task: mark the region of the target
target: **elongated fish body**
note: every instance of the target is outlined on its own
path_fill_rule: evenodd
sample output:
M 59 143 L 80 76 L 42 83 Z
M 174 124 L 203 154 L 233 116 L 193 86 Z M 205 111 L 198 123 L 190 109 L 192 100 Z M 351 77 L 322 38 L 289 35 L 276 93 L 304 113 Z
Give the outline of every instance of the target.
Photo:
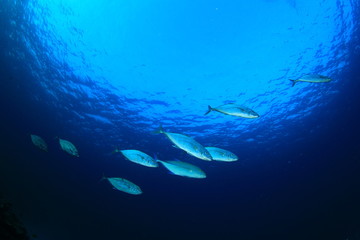
M 211 155 L 213 160 L 219 161 L 230 162 L 237 161 L 238 159 L 238 158 L 234 153 L 230 152 L 230 151 L 215 147 L 205 147 Z
M 76 147 L 69 141 L 62 139 L 59 138 L 59 143 L 62 150 L 73 156 L 79 157 L 78 151 Z
M 175 146 L 183 150 L 189 154 L 195 157 L 204 160 L 209 161 L 213 160 L 209 152 L 199 143 L 192 138 L 182 134 L 176 133 L 165 132 L 160 125 L 159 131 L 158 129 L 157 133 L 164 133 L 170 140 Z
M 306 82 L 317 83 L 321 83 L 330 82 L 332 79 L 326 76 L 324 76 L 316 74 L 307 74 L 298 79 L 290 79 L 288 80 L 292 81 L 292 86 L 293 86 L 298 82 Z
M 124 156 L 124 157 L 130 161 L 144 166 L 151 167 L 158 167 L 158 163 L 150 156 L 138 150 L 119 150 Z
M 31 139 L 33 144 L 40 149 L 47 152 L 48 151 L 48 147 L 45 141 L 39 136 L 35 135 L 31 135 Z
M 176 160 L 177 161 L 164 161 L 158 160 L 158 162 L 162 163 L 164 167 L 174 174 L 180 176 L 192 178 L 206 178 L 206 176 L 205 172 L 198 167 L 189 163 L 184 162 Z
M 181 134 L 175 133 L 168 133 L 168 132 L 164 134 L 179 148 L 185 151 L 189 154 L 197 158 L 207 161 L 211 161 L 212 159 L 211 155 L 210 154 L 202 145 L 192 138 Z
M 251 109 L 246 107 L 235 104 L 225 104 L 214 108 L 213 108 L 210 106 L 208 106 L 208 111 L 204 114 L 206 115 L 212 111 L 216 111 L 224 114 L 229 115 L 245 118 L 249 118 L 252 119 L 260 117 L 260 115 Z
M 140 187 L 128 180 L 123 178 L 109 178 L 103 177 L 108 180 L 113 187 L 118 190 L 129 194 L 137 195 L 142 194 L 142 191 Z

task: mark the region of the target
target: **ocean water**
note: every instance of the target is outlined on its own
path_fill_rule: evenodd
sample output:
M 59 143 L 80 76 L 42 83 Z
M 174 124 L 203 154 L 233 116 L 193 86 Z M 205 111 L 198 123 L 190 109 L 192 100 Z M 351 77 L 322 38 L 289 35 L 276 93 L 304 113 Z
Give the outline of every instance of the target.
M 356 0 L 328 0 L 180 1 L 138 0 L 127 1 L 17 0 L 0 0 L 0 194 L 10 200 L 30 234 L 36 234 L 38 240 L 157 239 L 283 239 L 292 240 L 333 239 L 346 240 L 360 239 L 360 57 L 360 3 Z M 207 179 L 194 179 L 171 175 L 164 167 L 148 168 L 126 160 L 118 153 L 112 153 L 116 149 L 137 149 L 165 160 L 179 159 L 198 166 L 206 172 Z M 214 146 L 230 150 L 240 158 L 235 162 L 201 161 L 176 148 L 165 136 L 153 133 L 160 125 L 167 131 L 186 134 L 206 146 Z M 227 103 L 234 103 L 249 107 L 261 115 L 256 119 L 246 119 L 214 112 L 204 115 L 209 105 L 215 107 Z M 135 196 L 114 190 L 107 181 L 99 181 L 103 176 L 127 178 L 141 187 L 143 194 Z M 297 83 L 293 88 L 289 80 L 311 73 L 332 77 L 329 83 Z M 71 141 L 77 147 L 80 157 L 72 157 L 60 149 L 57 137 Z M 48 144 L 48 152 L 41 151 L 32 144 L 30 134 L 40 135 Z

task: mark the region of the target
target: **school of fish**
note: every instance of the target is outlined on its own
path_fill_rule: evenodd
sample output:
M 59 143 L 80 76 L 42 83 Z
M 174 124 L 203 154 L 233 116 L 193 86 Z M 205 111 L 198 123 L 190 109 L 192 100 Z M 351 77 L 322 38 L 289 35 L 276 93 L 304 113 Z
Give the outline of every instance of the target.
M 161 125 L 154 133 L 163 134 L 170 140 L 173 146 L 200 160 L 209 161 L 233 162 L 238 160 L 238 156 L 227 150 L 213 146 L 209 146 L 205 147 L 201 144 L 191 137 L 184 134 L 165 131 Z M 154 168 L 159 167 L 159 163 L 167 169 L 171 173 L 178 176 L 192 178 L 203 179 L 207 177 L 205 172 L 200 168 L 190 163 L 175 159 L 171 160 L 159 160 L 156 156 L 152 157 L 146 153 L 135 149 L 115 149 L 112 153 L 121 153 L 124 158 L 129 161 L 144 166 Z M 261 117 L 258 113 L 247 107 L 237 104 L 231 103 L 221 105 L 214 107 L 209 106 L 204 115 L 206 115 L 213 111 L 228 115 L 244 118 L 255 119 Z M 126 179 L 118 177 L 107 177 L 103 176 L 101 180 L 107 180 L 115 190 L 134 195 L 139 195 L 143 193 L 140 187 L 134 183 Z M 292 83 L 293 88 L 297 82 L 323 83 L 330 82 L 332 79 L 323 75 L 313 74 L 307 74 L 295 79 L 289 79 Z M 79 157 L 79 152 L 73 143 L 68 140 L 57 138 L 58 140 L 60 149 L 73 157 Z M 42 151 L 48 152 L 48 146 L 43 138 L 34 134 L 30 135 L 32 143 Z

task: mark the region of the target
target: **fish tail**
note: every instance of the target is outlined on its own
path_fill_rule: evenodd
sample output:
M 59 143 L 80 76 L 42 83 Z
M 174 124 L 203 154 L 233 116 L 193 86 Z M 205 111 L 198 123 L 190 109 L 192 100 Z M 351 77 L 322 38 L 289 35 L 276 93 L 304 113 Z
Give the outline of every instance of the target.
M 154 155 L 154 159 L 157 163 L 158 162 L 162 163 L 163 161 L 158 159 L 157 155 L 155 153 Z
M 158 129 L 152 132 L 156 134 L 162 133 L 165 133 L 164 128 L 163 130 L 162 124 L 160 124 Z
M 213 110 L 211 106 L 209 104 L 208 106 L 208 111 L 203 115 L 207 115 L 208 114 Z
M 103 172 L 103 177 L 102 175 L 101 179 L 99 179 L 98 183 L 100 183 L 102 181 L 107 179 L 107 178 Z
M 292 81 L 292 87 L 294 87 L 297 82 L 297 80 L 291 79 L 288 80 Z
M 156 162 L 164 163 L 163 162 L 163 161 L 158 159 L 157 154 L 153 154 L 153 157 Z
M 121 151 L 117 146 L 112 152 L 112 154 L 116 153 L 121 152 Z

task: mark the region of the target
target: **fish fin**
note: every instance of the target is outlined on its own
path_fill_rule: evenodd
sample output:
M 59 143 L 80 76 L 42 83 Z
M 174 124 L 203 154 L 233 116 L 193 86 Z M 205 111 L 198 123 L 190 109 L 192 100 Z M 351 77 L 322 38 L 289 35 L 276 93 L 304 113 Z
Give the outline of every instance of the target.
M 159 160 L 156 153 L 155 154 L 154 152 L 153 157 L 156 162 L 161 162 L 161 160 Z
M 103 175 L 99 181 L 97 182 L 100 183 L 102 181 L 107 179 L 107 178 L 103 172 Z
M 180 149 L 178 146 L 174 145 L 171 146 L 178 149 Z
M 292 81 L 292 87 L 294 87 L 297 82 L 297 80 L 291 79 L 288 80 Z
M 155 134 L 164 133 L 165 133 L 164 128 L 163 130 L 162 124 L 160 124 L 158 129 L 152 132 Z
M 158 159 L 157 155 L 155 154 L 153 154 L 153 157 L 156 162 L 164 163 L 164 161 Z
M 156 161 L 161 163 L 164 164 L 164 162 L 167 163 L 167 162 L 161 160 L 157 159 Z
M 209 104 L 208 106 L 208 111 L 203 115 L 207 115 L 208 114 L 213 110 L 211 106 Z
M 122 151 L 117 147 L 112 151 L 112 154 L 114 154 Z

